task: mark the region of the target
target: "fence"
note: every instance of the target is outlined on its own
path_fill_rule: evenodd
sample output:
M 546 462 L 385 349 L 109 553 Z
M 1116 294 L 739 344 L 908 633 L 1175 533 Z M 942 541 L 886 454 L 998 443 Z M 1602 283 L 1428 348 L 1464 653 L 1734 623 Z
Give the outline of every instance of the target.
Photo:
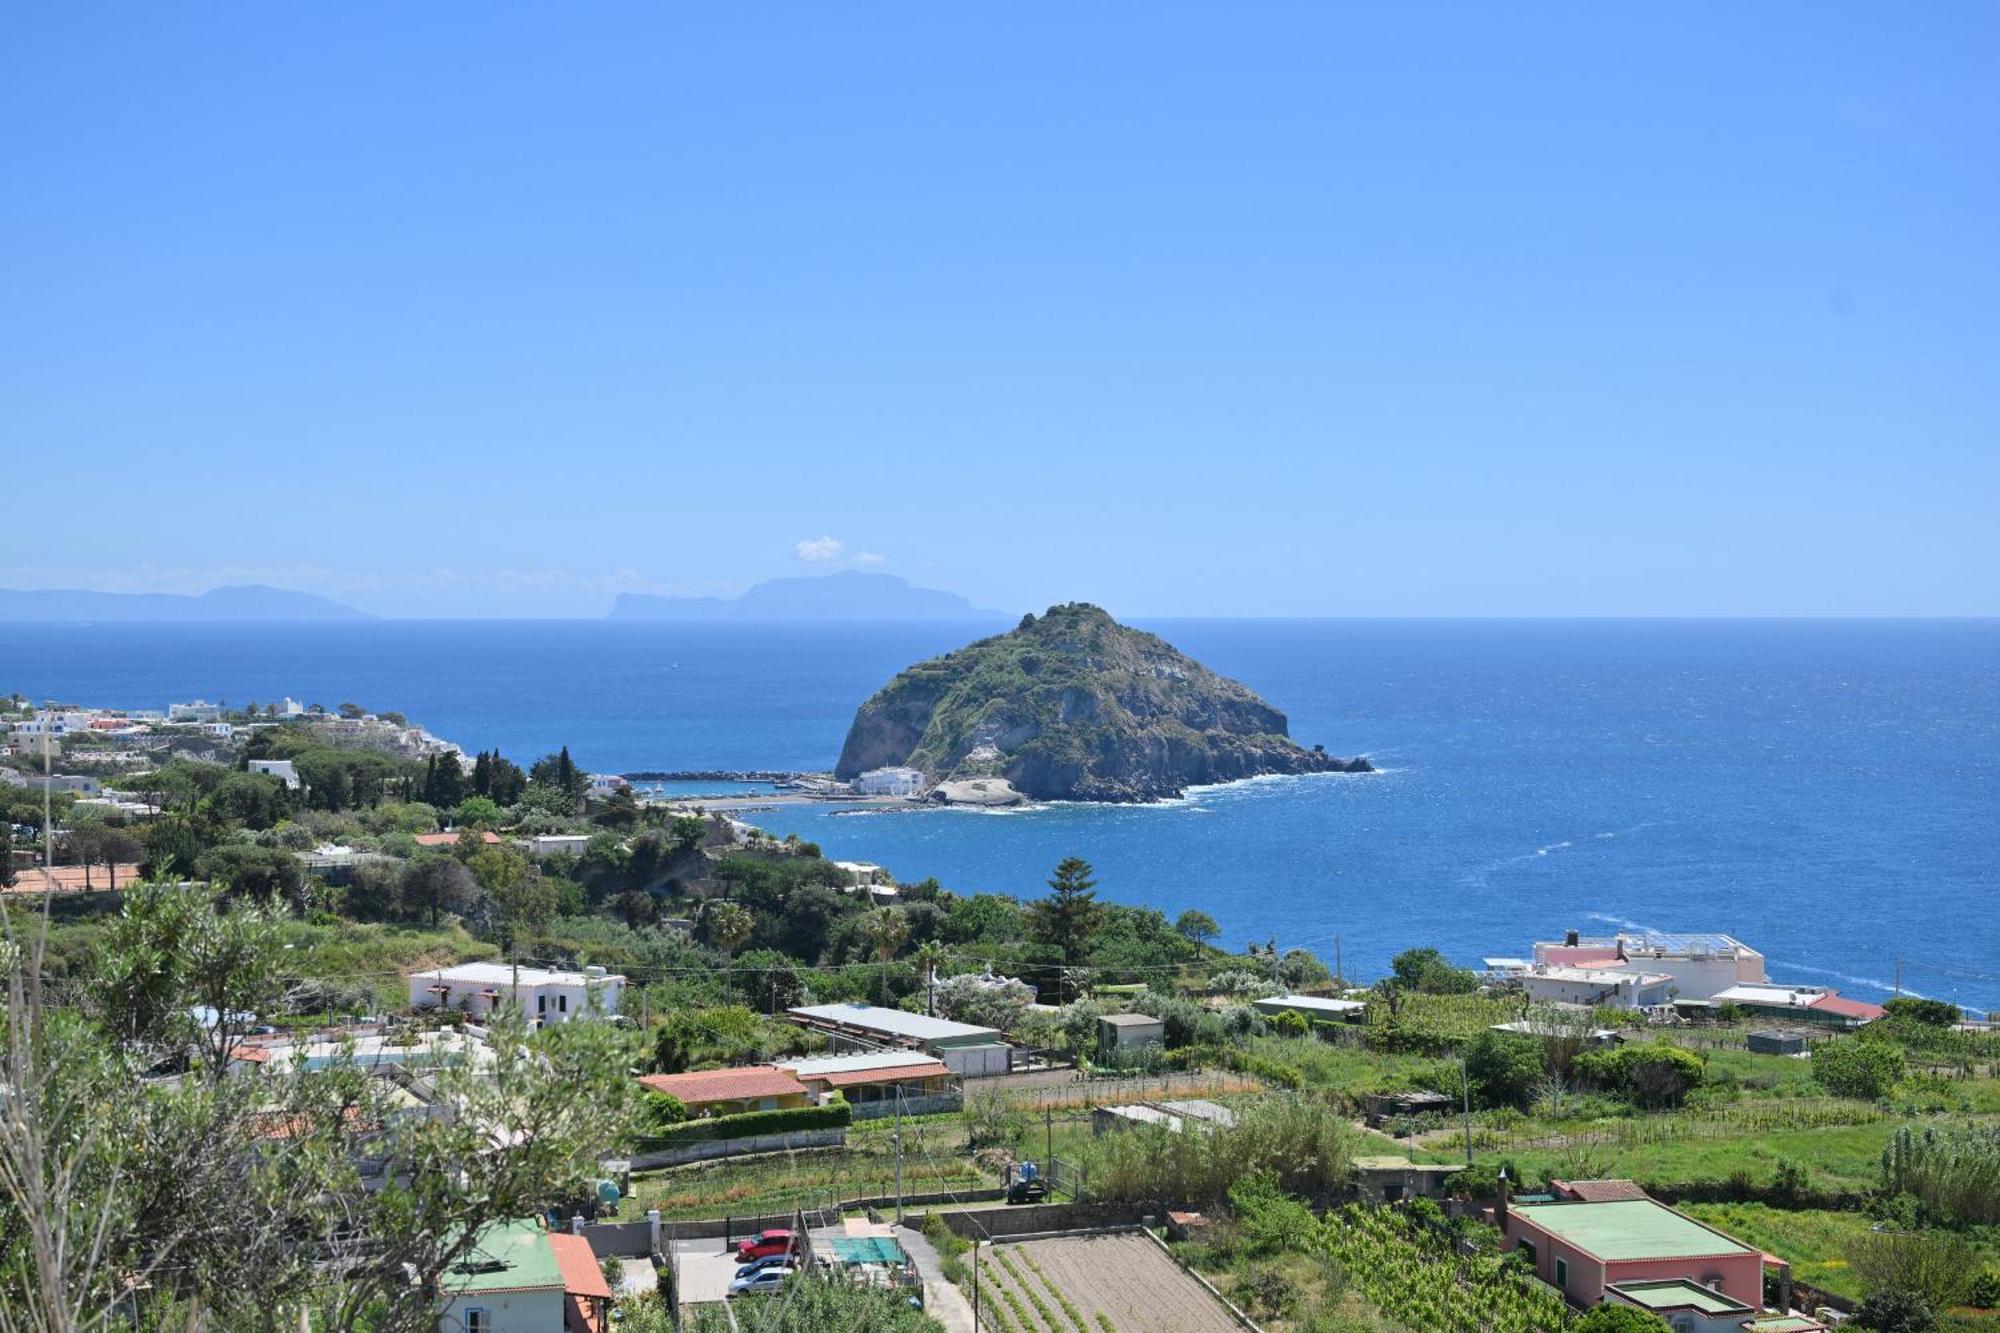
M 846 1128 L 833 1128 L 693 1143 L 679 1147 L 638 1154 L 629 1160 L 633 1170 L 647 1170 L 752 1154 L 846 1146 Z
M 1255 1078 L 1219 1070 L 1201 1070 L 1098 1077 L 1078 1074 L 1063 1082 L 1036 1088 L 1005 1090 L 996 1093 L 1017 1109 L 1052 1109 L 1079 1108 L 1165 1100 L 1205 1099 L 1264 1090 L 1264 1083 Z

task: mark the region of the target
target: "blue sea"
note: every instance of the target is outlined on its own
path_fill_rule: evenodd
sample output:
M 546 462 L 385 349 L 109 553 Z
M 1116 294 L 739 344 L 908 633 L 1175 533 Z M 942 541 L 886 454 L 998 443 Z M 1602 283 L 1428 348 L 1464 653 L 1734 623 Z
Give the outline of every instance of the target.
M 1055 861 L 1073 853 L 1094 862 L 1106 898 L 1212 913 L 1231 944 L 1269 939 L 1343 961 L 1350 976 L 1378 976 L 1398 949 L 1432 943 L 1460 962 L 1525 953 L 1533 939 L 1626 926 L 1731 932 L 1767 953 L 1774 977 L 1880 999 L 1900 972 L 1906 990 L 2000 1009 L 2000 621 L 1163 621 L 1147 626 L 1287 711 L 1298 740 L 1373 758 L 1381 773 L 1264 779 L 1197 792 L 1151 808 L 1058 805 L 1012 812 L 931 811 L 865 814 L 818 806 L 772 809 L 759 822 L 818 841 L 832 857 L 880 861 L 904 879 L 935 875 L 953 889 L 1036 894 Z M 900 667 L 964 641 L 964 627 L 685 627 L 586 622 L 385 622 L 286 626 L 0 626 L 0 693 L 155 709 L 184 698 L 300 701 L 394 709 L 471 749 L 497 747 L 524 761 L 563 745 L 595 771 L 830 768 L 855 706 Z

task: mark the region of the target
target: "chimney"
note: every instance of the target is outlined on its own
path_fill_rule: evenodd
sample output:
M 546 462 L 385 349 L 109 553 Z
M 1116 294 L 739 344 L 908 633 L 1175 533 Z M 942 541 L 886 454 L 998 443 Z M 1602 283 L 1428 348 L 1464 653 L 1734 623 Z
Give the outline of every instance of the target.
M 582 1235 L 584 1227 L 584 1219 L 581 1214 L 576 1214 L 572 1216 L 570 1229 L 572 1235 Z
M 1504 1165 L 1499 1171 L 1499 1185 L 1495 1203 L 1495 1224 L 1504 1237 L 1508 1218 L 1509 1183 Z
M 1790 1263 L 1782 1263 L 1778 1266 L 1777 1285 L 1777 1303 L 1779 1311 L 1784 1314 L 1788 1314 L 1792 1311 L 1793 1295 L 1793 1278 Z
M 1566 945 L 1572 947 L 1579 945 L 1580 941 L 1580 933 L 1576 930 L 1570 930 L 1566 932 L 1565 941 Z

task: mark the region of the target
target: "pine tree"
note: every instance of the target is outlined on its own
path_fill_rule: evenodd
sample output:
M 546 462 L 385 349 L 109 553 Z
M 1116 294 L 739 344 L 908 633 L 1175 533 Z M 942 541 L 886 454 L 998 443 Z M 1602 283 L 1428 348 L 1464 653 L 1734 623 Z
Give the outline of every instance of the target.
M 1078 857 L 1067 857 L 1059 864 L 1049 882 L 1050 896 L 1031 906 L 1029 924 L 1032 937 L 1058 952 L 1063 969 L 1075 967 L 1087 957 L 1092 938 L 1100 927 L 1103 916 L 1103 907 L 1095 900 L 1093 870 L 1088 862 Z

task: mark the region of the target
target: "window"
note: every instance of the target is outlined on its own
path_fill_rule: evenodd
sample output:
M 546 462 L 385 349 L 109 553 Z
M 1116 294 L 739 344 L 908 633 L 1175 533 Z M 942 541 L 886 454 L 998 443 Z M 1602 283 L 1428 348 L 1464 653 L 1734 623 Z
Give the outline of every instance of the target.
M 471 1308 L 464 1311 L 462 1327 L 465 1333 L 491 1333 L 492 1327 L 489 1311 L 484 1308 Z
M 537 995 L 537 1011 L 538 1015 L 546 1012 L 546 995 Z
M 566 1014 L 567 1010 L 567 995 L 558 995 L 558 1005 L 559 1011 Z
M 1566 1291 L 1567 1287 L 1567 1265 L 1565 1260 L 1561 1258 L 1556 1258 L 1554 1272 L 1555 1272 L 1554 1285 Z

